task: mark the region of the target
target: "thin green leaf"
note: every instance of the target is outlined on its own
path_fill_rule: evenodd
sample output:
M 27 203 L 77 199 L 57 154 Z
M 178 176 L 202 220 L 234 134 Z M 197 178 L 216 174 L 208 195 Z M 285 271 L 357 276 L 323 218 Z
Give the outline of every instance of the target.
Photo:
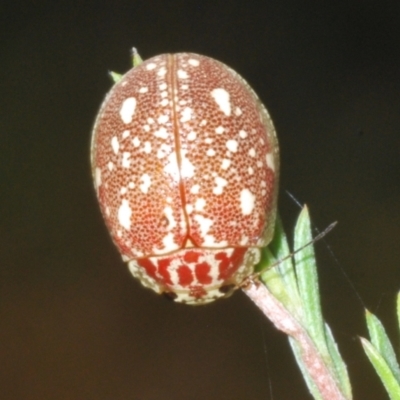
M 278 216 L 272 243 L 266 248 L 262 249 L 262 258 L 260 264 L 256 267 L 256 271 L 264 271 L 261 274 L 261 279 L 278 300 L 294 315 L 299 316 L 299 309 L 301 312 L 301 302 L 297 288 L 296 278 L 291 257 L 288 257 L 290 251 L 280 218 Z
M 399 332 L 400 330 L 400 291 L 397 296 L 397 303 L 396 307 L 397 313 L 397 318 L 399 326 Z
M 112 79 L 114 83 L 118 83 L 122 78 L 123 75 L 112 71 L 109 71 L 109 74 Z
M 276 236 L 279 240 L 279 247 L 276 249 L 278 250 L 276 254 L 278 260 L 281 260 L 278 265 L 277 268 L 284 282 L 288 292 L 292 297 L 292 301 L 295 302 L 301 301 L 299 295 L 296 276 L 292 257 L 290 257 L 290 248 L 288 244 L 281 220 L 278 215 L 276 226 Z
M 327 345 L 330 356 L 329 364 L 333 366 L 334 371 L 341 390 L 348 400 L 352 398 L 352 391 L 349 377 L 347 368 L 339 352 L 338 347 L 335 341 L 330 328 L 327 323 L 325 325 L 326 334 L 325 332 L 326 341 Z
M 136 48 L 133 48 L 132 51 L 132 64 L 134 68 L 144 62 L 143 61 Z
M 303 248 L 295 254 L 296 271 L 297 279 L 300 295 L 303 301 L 304 309 L 304 319 L 303 324 L 307 329 L 312 337 L 324 358 L 328 358 L 328 352 L 325 337 L 324 323 L 321 311 L 317 271 L 313 244 L 307 245 L 312 239 L 309 215 L 306 205 L 300 213 L 295 229 L 294 240 L 294 250 Z
M 374 367 L 391 399 L 392 400 L 400 400 L 400 386 L 387 363 L 386 362 L 374 345 L 364 338 L 360 338 L 362 345 L 367 356 Z
M 262 280 L 274 296 L 276 298 L 289 310 L 293 313 L 291 302 L 292 304 L 292 299 L 285 286 L 285 284 L 279 272 L 276 268 L 270 268 L 261 274 Z M 268 259 L 272 261 L 274 258 L 267 248 L 265 249 L 263 257 L 264 261 Z M 269 263 L 265 265 L 270 265 Z
M 400 370 L 393 347 L 390 341 L 382 324 L 378 318 L 367 310 L 366 311 L 366 320 L 371 342 L 381 355 L 386 362 L 388 366 L 399 383 L 400 383 Z

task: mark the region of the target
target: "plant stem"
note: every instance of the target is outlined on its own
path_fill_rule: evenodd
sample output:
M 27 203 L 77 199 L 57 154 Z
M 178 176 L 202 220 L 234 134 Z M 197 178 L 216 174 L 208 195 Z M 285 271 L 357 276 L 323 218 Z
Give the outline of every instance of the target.
M 336 381 L 325 364 L 317 348 L 305 329 L 302 326 L 276 298 L 271 293 L 266 286 L 257 281 L 251 280 L 247 286 L 243 287 L 243 291 L 272 322 L 277 328 L 285 333 L 296 341 L 301 349 L 301 353 L 304 364 L 310 376 L 321 395 L 323 400 L 346 400 L 340 390 Z

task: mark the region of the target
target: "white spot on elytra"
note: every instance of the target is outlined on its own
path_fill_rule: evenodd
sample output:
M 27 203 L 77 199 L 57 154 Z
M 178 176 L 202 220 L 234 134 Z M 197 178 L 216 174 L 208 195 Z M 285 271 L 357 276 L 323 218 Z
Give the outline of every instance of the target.
M 243 130 L 240 130 L 239 132 L 239 136 L 243 139 L 245 139 L 247 136 L 247 132 Z
M 238 116 L 242 115 L 242 110 L 238 107 L 236 107 L 235 110 L 235 115 Z
M 111 145 L 113 150 L 115 154 L 118 154 L 119 150 L 119 142 L 117 137 L 115 136 L 113 136 L 111 140 Z
M 235 140 L 231 139 L 226 142 L 226 147 L 227 147 L 229 151 L 234 152 L 236 152 L 238 147 L 238 142 Z
M 135 186 L 134 182 L 130 181 L 132 182 L 129 182 L 128 187 L 131 189 L 133 189 Z
M 251 157 L 255 157 L 256 153 L 254 148 L 252 148 L 249 150 L 249 154 Z
M 97 167 L 95 170 L 95 183 L 97 189 L 101 184 L 101 172 L 100 168 Z
M 161 77 L 165 75 L 166 73 L 167 72 L 165 67 L 161 67 L 158 71 L 157 74 L 160 78 Z
M 167 91 L 162 91 L 160 94 L 161 97 L 163 98 L 167 97 L 168 93 L 167 95 Z
M 207 124 L 207 120 L 203 119 L 199 124 L 199 126 L 205 126 Z
M 175 182 L 179 182 L 180 178 L 179 175 L 179 171 L 178 167 L 176 154 L 174 152 L 170 152 L 170 146 L 168 146 L 169 150 L 169 153 L 167 158 L 168 162 L 164 167 L 164 171 L 169 174 L 173 178 Z M 162 146 L 161 146 L 157 154 L 158 159 L 166 156 L 167 152 L 164 152 L 160 153 Z M 162 157 L 159 156 L 162 155 Z
M 217 88 L 211 91 L 211 96 L 212 96 L 222 112 L 227 116 L 230 116 L 231 112 L 230 96 L 228 92 L 225 89 L 221 88 Z
M 185 84 L 180 87 L 184 90 L 187 90 L 188 89 L 188 85 L 186 84 Z
M 126 138 L 130 135 L 130 131 L 128 130 L 126 130 L 122 133 L 122 137 L 125 139 Z
M 191 204 L 186 204 L 185 209 L 187 214 L 191 214 L 193 211 L 193 205 Z
M 139 93 L 147 93 L 148 91 L 148 87 L 142 87 L 139 89 Z
M 147 124 L 146 123 L 143 127 L 143 129 L 147 132 L 151 131 L 150 130 L 150 126 Z
M 112 171 L 114 167 L 113 161 L 112 163 L 111 161 L 107 164 L 109 171 Z
M 192 140 L 196 140 L 197 134 L 196 132 L 192 131 L 190 132 L 189 132 L 187 136 L 187 140 L 194 141 Z
M 163 239 L 164 248 L 162 251 L 162 253 L 169 251 L 175 250 L 177 247 L 177 246 L 174 241 L 174 237 L 172 232 L 169 232 Z
M 223 159 L 222 161 L 221 168 L 225 170 L 227 170 L 229 167 L 231 163 L 232 162 L 228 159 Z
M 213 223 L 213 222 L 211 219 L 203 217 L 202 215 L 195 215 L 194 218 L 195 221 L 199 224 L 201 233 L 201 236 L 204 237 L 207 235 L 209 230 Z
M 188 75 L 186 71 L 180 69 L 177 71 L 177 75 L 179 79 L 187 79 L 188 77 Z
M 215 156 L 216 153 L 214 149 L 210 148 L 212 149 L 208 149 L 206 153 L 208 157 L 209 156 L 210 157 Z
M 270 153 L 269 152 L 266 156 L 266 161 L 267 165 L 270 169 L 274 171 L 275 170 L 274 159 L 272 154 Z
M 186 156 L 186 150 L 182 150 L 181 153 L 181 172 L 182 178 L 191 178 L 194 176 L 194 172 L 195 168 L 194 166 Z
M 167 130 L 163 127 L 161 127 L 161 128 L 155 131 L 154 134 L 155 136 L 160 138 L 162 139 L 166 139 L 168 138 L 168 134 Z
M 251 176 L 254 172 L 254 169 L 251 167 L 248 168 L 248 172 Z
M 191 193 L 194 194 L 198 194 L 199 192 L 200 186 L 197 184 L 196 184 L 192 186 L 190 190 Z
M 240 196 L 240 204 L 241 210 L 243 215 L 250 215 L 254 208 L 255 204 L 255 195 L 252 194 L 249 189 L 246 188 L 241 191 Z
M 151 148 L 151 143 L 148 141 L 147 140 L 144 144 L 144 146 L 143 150 L 146 154 L 150 154 L 152 147 Z
M 169 103 L 168 99 L 164 98 L 160 103 L 161 106 L 164 107 L 168 105 Z
M 222 193 L 223 191 L 225 186 L 226 186 L 228 182 L 223 178 L 217 176 L 215 179 L 215 182 L 217 186 L 213 188 L 213 193 L 217 195 L 223 194 Z
M 123 195 L 127 193 L 127 188 L 125 187 L 121 187 L 120 192 L 121 195 Z
M 155 69 L 157 65 L 154 63 L 150 63 L 146 65 L 146 69 L 148 70 L 152 70 Z
M 169 120 L 169 116 L 167 115 L 161 115 L 157 120 L 157 121 L 159 124 L 163 124 L 167 122 Z
M 171 206 L 166 206 L 164 209 L 164 213 L 167 218 L 168 222 L 167 230 L 170 231 L 175 228 L 177 224 L 176 221 L 173 216 L 173 211 Z
M 139 138 L 137 137 L 135 137 L 132 141 L 132 142 L 134 146 L 135 147 L 139 147 L 141 142 Z
M 162 91 L 166 89 L 167 88 L 167 84 L 165 83 L 163 83 L 159 85 L 159 89 Z
M 136 99 L 133 97 L 129 97 L 123 101 L 120 111 L 120 116 L 123 122 L 126 124 L 130 123 L 135 112 L 136 106 Z
M 192 131 L 187 135 L 187 140 L 192 141 L 194 141 L 195 140 L 197 136 L 196 132 Z
M 198 211 L 203 211 L 206 204 L 206 203 L 205 199 L 201 198 L 198 198 L 196 201 L 195 206 L 195 210 Z
M 211 138 L 207 138 L 203 141 L 207 144 L 209 144 L 213 143 L 213 139 Z
M 196 59 L 189 59 L 188 62 L 190 65 L 195 66 L 199 66 L 200 62 Z
M 139 186 L 141 191 L 146 194 L 148 193 L 149 188 L 151 185 L 151 177 L 147 174 L 146 173 L 142 175 L 140 179 L 143 183 Z
M 118 210 L 118 219 L 121 226 L 128 230 L 130 229 L 131 222 L 130 220 L 132 213 L 128 200 L 124 199 L 123 199 L 121 204 Z
M 186 122 L 191 120 L 192 116 L 192 109 L 188 107 L 187 107 L 185 108 L 184 108 L 181 115 L 182 115 L 180 121 L 182 122 Z
M 221 126 L 218 126 L 215 130 L 215 131 L 217 134 L 221 134 L 223 133 L 225 129 Z
M 147 120 L 148 124 L 151 124 L 149 125 L 154 124 L 155 120 L 152 118 L 148 118 Z
M 130 162 L 131 164 L 130 158 L 129 160 L 131 153 L 129 152 L 123 152 L 122 162 L 122 166 L 125 168 L 129 168 L 130 166 Z

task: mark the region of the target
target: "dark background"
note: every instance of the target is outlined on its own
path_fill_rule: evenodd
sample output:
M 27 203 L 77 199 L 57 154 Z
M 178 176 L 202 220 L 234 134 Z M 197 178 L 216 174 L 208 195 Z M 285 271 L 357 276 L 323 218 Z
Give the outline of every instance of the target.
M 5 400 L 62 399 L 133 399 L 137 400 L 190 399 L 310 399 L 284 335 L 276 331 L 242 292 L 202 308 L 173 304 L 145 289 L 131 277 L 110 239 L 99 212 L 92 186 L 89 163 L 90 134 L 96 112 L 111 83 L 106 73 L 110 69 L 123 72 L 130 68 L 130 47 L 138 47 L 144 59 L 163 52 L 191 51 L 214 57 L 233 67 L 249 81 L 269 109 L 278 131 L 282 155 L 280 209 L 287 231 L 291 235 L 298 208 L 285 191 L 310 206 L 314 224 L 321 229 L 334 220 L 340 221 L 336 229 L 317 245 L 323 308 L 347 363 L 356 399 L 386 399 L 386 394 L 360 348 L 358 335 L 366 335 L 362 303 L 380 316 L 398 348 L 395 314 L 395 295 L 400 286 L 399 246 L 400 228 L 400 3 L 396 1 L 199 1 L 28 1 L 2 2 L 0 6 L 0 355 L 0 398 Z

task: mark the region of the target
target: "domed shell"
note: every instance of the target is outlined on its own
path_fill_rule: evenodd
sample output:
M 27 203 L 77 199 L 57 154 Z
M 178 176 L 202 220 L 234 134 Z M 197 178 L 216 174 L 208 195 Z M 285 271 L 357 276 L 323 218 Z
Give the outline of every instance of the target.
M 190 53 L 159 54 L 127 72 L 108 94 L 99 112 L 93 132 L 91 153 L 93 177 L 102 212 L 115 243 L 126 261 L 169 255 L 185 249 L 207 249 L 258 248 L 267 245 L 271 240 L 275 221 L 279 166 L 279 152 L 275 130 L 267 111 L 248 84 L 233 70 L 214 59 Z

